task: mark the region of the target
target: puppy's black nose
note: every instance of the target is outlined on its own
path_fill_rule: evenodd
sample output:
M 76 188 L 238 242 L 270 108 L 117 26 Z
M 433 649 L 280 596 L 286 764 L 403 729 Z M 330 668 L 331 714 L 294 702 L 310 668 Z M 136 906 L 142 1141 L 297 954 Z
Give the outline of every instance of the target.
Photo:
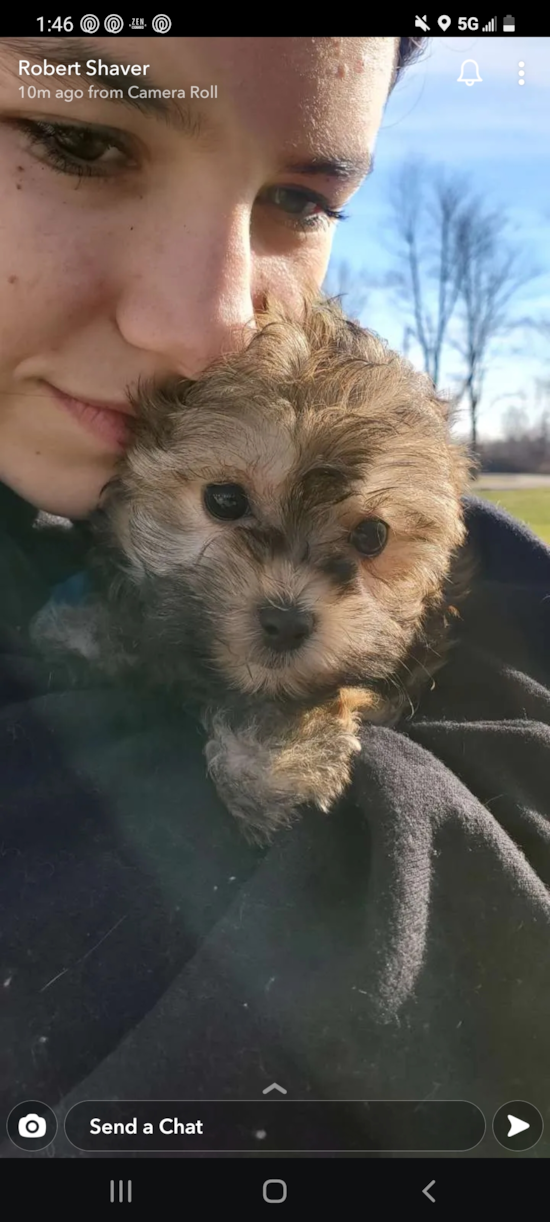
M 297 606 L 289 605 L 285 607 L 267 606 L 260 609 L 259 618 L 263 633 L 265 643 L 271 648 L 280 652 L 288 651 L 298 648 L 311 634 L 314 624 L 314 616 L 311 612 L 300 610 Z

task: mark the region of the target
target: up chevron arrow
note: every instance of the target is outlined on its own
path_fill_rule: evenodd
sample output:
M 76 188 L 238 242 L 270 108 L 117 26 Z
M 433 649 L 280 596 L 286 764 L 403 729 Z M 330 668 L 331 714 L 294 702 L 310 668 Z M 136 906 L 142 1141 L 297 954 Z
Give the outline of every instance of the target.
M 278 1091 L 282 1094 L 287 1094 L 287 1090 L 276 1083 L 272 1083 L 272 1084 L 263 1090 L 262 1093 L 265 1095 L 269 1093 L 274 1090 Z

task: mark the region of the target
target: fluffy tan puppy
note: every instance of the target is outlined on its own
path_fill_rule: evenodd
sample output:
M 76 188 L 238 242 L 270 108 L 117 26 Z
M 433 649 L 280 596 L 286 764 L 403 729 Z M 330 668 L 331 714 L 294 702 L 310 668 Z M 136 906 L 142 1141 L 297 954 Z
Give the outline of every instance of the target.
M 97 548 L 93 569 L 95 590 L 79 607 L 49 606 L 37 622 L 35 636 L 44 646 L 73 650 L 114 678 L 129 674 L 197 706 L 208 736 L 205 753 L 208 770 L 222 799 L 251 839 L 268 839 L 308 802 L 327 812 L 348 786 L 361 723 L 395 724 L 415 703 L 445 659 L 457 603 L 466 593 L 471 571 L 460 500 L 471 478 L 468 456 L 451 434 L 449 407 L 426 378 L 372 334 L 346 319 L 334 302 L 307 304 L 300 323 L 271 306 L 247 349 L 215 363 L 196 382 L 175 380 L 160 391 L 144 387 L 135 401 L 136 434 L 96 518 Z

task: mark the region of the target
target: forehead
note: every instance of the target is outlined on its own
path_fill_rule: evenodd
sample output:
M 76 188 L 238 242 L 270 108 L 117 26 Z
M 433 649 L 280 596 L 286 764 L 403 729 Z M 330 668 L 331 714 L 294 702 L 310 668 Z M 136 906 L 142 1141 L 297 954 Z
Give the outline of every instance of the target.
M 167 396 L 170 407 L 169 440 L 165 450 L 165 468 L 186 481 L 237 482 L 277 500 L 307 484 L 309 494 L 333 499 L 378 464 L 376 460 L 394 450 L 407 451 L 413 431 L 417 448 L 421 437 L 434 434 L 435 415 L 420 374 L 387 349 L 377 337 L 349 323 L 329 306 L 308 311 L 302 327 L 287 318 L 263 327 L 247 347 L 214 364 L 197 382 L 187 384 L 182 398 L 177 383 Z
M 223 406 L 197 401 L 191 411 L 187 405 L 179 413 L 168 464 L 178 479 L 201 484 L 232 482 L 242 485 L 264 509 L 299 495 L 302 506 L 338 502 L 380 465 L 381 438 L 393 433 L 396 424 L 382 396 L 369 403 L 367 395 L 363 411 L 349 413 L 343 405 L 311 404 L 308 410 L 297 410 L 292 400 L 260 392 L 254 397 L 242 387 L 243 394 L 233 393 L 230 402 Z
M 111 56 L 150 64 L 148 75 L 165 88 L 218 85 L 216 103 L 209 102 L 208 115 L 223 127 L 247 133 L 254 142 L 267 141 L 266 153 L 299 154 L 302 148 L 325 155 L 333 151 L 352 158 L 371 146 L 377 132 L 393 73 L 397 46 L 396 38 L 321 37 L 191 38 L 110 39 L 104 46 Z
M 291 113 L 296 120 L 312 122 L 314 131 L 354 114 L 353 130 L 358 131 L 369 116 L 369 110 L 378 106 L 380 90 L 386 97 L 395 57 L 395 40 L 387 38 L 285 38 L 192 39 L 188 41 L 198 44 L 227 86 L 227 90 L 241 106 L 251 127 L 257 122 L 267 122 L 274 127 L 287 128 Z

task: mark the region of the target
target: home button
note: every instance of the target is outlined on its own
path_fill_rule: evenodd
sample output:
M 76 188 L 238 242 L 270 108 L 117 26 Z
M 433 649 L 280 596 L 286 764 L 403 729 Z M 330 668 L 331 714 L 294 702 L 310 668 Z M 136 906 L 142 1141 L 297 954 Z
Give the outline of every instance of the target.
M 263 1199 L 268 1203 L 283 1203 L 287 1198 L 287 1187 L 286 1182 L 280 1179 L 269 1179 L 264 1182 L 263 1187 Z

